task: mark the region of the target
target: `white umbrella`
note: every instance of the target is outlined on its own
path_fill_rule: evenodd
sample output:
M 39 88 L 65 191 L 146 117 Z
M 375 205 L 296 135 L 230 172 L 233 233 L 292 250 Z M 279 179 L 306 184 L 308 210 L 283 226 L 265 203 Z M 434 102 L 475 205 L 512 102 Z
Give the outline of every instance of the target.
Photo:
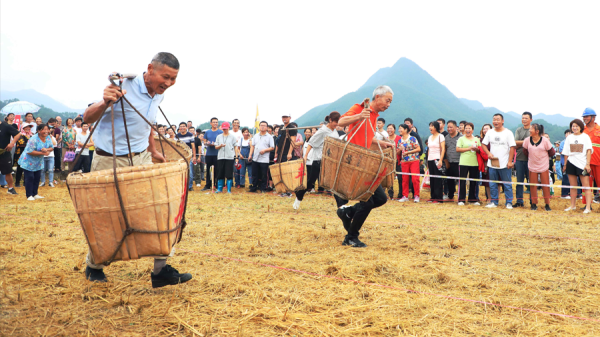
M 31 112 L 36 112 L 42 108 L 38 106 L 32 103 L 31 103 L 24 101 L 18 101 L 9 104 L 2 108 L 1 112 L 5 114 L 12 113 L 16 115 L 20 115 Z

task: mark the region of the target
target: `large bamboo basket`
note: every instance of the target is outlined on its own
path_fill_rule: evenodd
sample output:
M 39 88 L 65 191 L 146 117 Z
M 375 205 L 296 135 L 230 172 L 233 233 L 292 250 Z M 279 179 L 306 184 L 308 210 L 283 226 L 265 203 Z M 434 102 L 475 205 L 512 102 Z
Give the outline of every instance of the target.
M 327 136 L 324 143 L 319 182 L 324 188 L 331 190 L 335 194 L 344 199 L 351 200 L 367 201 L 384 179 L 393 179 L 395 158 L 393 160 L 393 149 L 388 149 L 384 150 L 383 164 L 380 170 L 381 158 L 381 151 L 373 151 L 351 143 L 346 144 L 346 141 Z M 346 148 L 341 161 L 341 166 L 338 173 L 338 164 L 345 146 Z M 336 182 L 336 173 L 338 174 Z
M 151 165 L 119 167 L 117 173 L 121 194 L 131 228 L 150 231 L 163 231 L 173 229 L 179 225 L 185 205 L 186 187 L 188 176 L 187 164 L 183 160 Z M 71 197 L 96 265 L 107 262 L 116 250 L 126 228 L 114 182 L 113 169 L 84 173 L 74 173 L 69 175 L 67 180 Z M 132 233 L 127 237 L 113 260 L 127 260 L 150 256 L 168 256 L 178 237 L 180 229 L 166 234 Z
M 164 150 L 164 155 L 167 162 L 173 161 L 177 161 L 182 158 L 167 142 L 175 146 L 185 157 L 188 163 L 190 162 L 193 154 L 192 151 L 188 145 L 180 141 L 169 139 L 164 140 L 158 136 L 155 136 L 155 147 L 159 153 L 163 153 Z M 153 161 L 155 164 L 159 162 L 153 158 Z
M 269 169 L 277 193 L 290 193 L 306 189 L 307 187 L 307 175 L 305 163 L 303 159 L 296 159 L 298 160 L 289 161 L 282 163 L 276 163 L 270 166 Z
M 383 150 L 385 157 L 392 159 L 392 162 L 385 161 L 384 164 L 388 171 L 386 172 L 392 172 L 392 174 L 388 174 L 382 180 L 380 186 L 383 188 L 389 188 L 393 187 L 394 180 L 395 176 L 395 166 L 397 160 L 394 151 L 395 151 L 395 147 L 393 148 L 387 148 Z M 374 151 L 380 155 L 380 151 L 378 145 L 371 145 L 371 151 Z

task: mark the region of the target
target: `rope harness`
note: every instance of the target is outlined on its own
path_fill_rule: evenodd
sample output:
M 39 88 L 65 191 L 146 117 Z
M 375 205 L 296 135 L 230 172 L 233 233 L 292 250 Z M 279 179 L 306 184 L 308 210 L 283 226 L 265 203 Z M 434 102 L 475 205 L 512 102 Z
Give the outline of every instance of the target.
M 368 121 L 368 124 L 375 134 L 375 130 L 370 119 L 364 119 L 360 124 L 356 124 L 350 131 L 349 129 L 348 135 L 353 134 L 349 137 L 347 139 L 339 159 L 334 180 L 332 186 L 332 190 L 336 189 L 336 184 L 338 179 L 339 173 L 342 163 L 343 158 L 347 148 L 350 143 L 351 139 L 355 136 L 363 125 Z M 380 164 L 377 173 L 375 177 L 378 177 L 380 175 L 384 162 L 384 158 L 385 156 L 380 144 L 377 142 L 378 147 L 380 151 Z M 359 199 L 367 193 L 372 195 L 375 193 L 370 190 L 378 179 L 373 179 L 368 189 L 357 197 L 354 199 Z M 367 134 L 368 129 L 365 125 L 365 148 L 369 149 L 368 143 L 369 141 Z M 370 104 L 370 99 L 366 98 L 363 103 L 364 105 L 364 109 L 368 109 Z M 354 134 L 351 133 L 355 130 Z
M 189 179 L 185 181 L 184 190 L 185 198 L 183 211 L 181 220 L 177 226 L 169 230 L 159 231 L 142 230 L 131 227 L 123 201 L 117 174 L 117 169 L 115 137 L 115 124 L 114 117 L 115 115 L 114 104 L 121 102 L 121 105 L 126 138 L 129 153 L 128 155 L 129 165 L 134 166 L 127 126 L 123 100 L 153 129 L 152 123 L 145 118 L 131 103 L 124 95 L 121 98 L 111 105 L 112 146 L 113 174 L 115 186 L 121 211 L 126 227 L 122 233 L 123 237 L 119 242 L 114 252 L 108 260 L 102 264 L 109 265 L 114 259 L 121 248 L 127 236 L 133 233 L 156 234 L 166 234 L 174 232 L 181 229 L 177 243 L 181 241 L 183 230 L 187 224 L 185 218 L 187 207 L 188 194 L 187 191 L 187 186 Z M 181 152 L 162 135 L 158 133 L 159 137 L 181 156 L 186 163 L 187 169 L 189 173 L 189 163 Z M 124 77 L 120 74 L 111 74 L 108 79 L 114 86 L 118 85 L 112 80 L 119 79 L 119 91 L 122 91 L 122 86 Z M 94 123 L 94 127 L 82 147 L 82 149 L 75 159 L 74 164 L 78 161 L 83 152 L 83 150 L 91 138 L 96 128 L 100 121 Z M 159 109 L 169 125 L 171 125 L 161 108 Z M 69 176 L 75 165 L 69 165 Z M 164 157 L 164 150 L 162 142 L 160 142 L 162 153 Z M 67 179 L 67 187 L 70 193 L 70 188 Z

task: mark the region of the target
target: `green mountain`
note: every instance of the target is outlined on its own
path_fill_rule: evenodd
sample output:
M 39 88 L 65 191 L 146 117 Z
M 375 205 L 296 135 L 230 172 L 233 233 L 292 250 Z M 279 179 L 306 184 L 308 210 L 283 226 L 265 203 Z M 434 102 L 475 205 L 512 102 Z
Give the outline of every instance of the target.
M 385 84 L 391 87 L 394 92 L 394 100 L 389 109 L 381 114 L 387 124 L 392 123 L 397 125 L 403 122 L 406 117 L 412 118 L 421 136 L 429 134 L 428 123 L 440 118 L 459 121 L 464 120 L 474 123 L 477 134 L 484 123 L 491 123 L 494 113 L 503 113 L 505 121 L 505 126 L 514 131 L 520 124 L 520 115 L 515 113 L 505 113 L 495 108 L 486 108 L 479 102 L 458 98 L 448 89 L 415 63 L 407 58 L 401 58 L 391 67 L 380 69 L 374 74 L 356 91 L 346 94 L 330 104 L 321 105 L 310 110 L 295 120 L 301 126 L 318 125 L 332 111 L 337 111 L 343 114 L 354 104 L 361 102 L 366 96 L 370 98 L 374 89 L 379 85 Z

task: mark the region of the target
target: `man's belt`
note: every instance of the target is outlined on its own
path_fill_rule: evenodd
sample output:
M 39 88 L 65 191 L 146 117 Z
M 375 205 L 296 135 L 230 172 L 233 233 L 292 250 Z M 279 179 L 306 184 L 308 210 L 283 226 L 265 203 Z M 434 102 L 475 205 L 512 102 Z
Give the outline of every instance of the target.
M 110 157 L 114 156 L 112 154 L 105 151 L 101 149 L 97 148 L 96 148 L 94 153 L 97 155 Z M 133 157 L 141 154 L 147 151 L 145 150 L 141 152 L 139 152 L 131 153 L 132 158 Z M 130 154 L 125 154 L 123 155 L 118 155 L 115 157 L 125 157 L 125 158 L 129 157 Z

